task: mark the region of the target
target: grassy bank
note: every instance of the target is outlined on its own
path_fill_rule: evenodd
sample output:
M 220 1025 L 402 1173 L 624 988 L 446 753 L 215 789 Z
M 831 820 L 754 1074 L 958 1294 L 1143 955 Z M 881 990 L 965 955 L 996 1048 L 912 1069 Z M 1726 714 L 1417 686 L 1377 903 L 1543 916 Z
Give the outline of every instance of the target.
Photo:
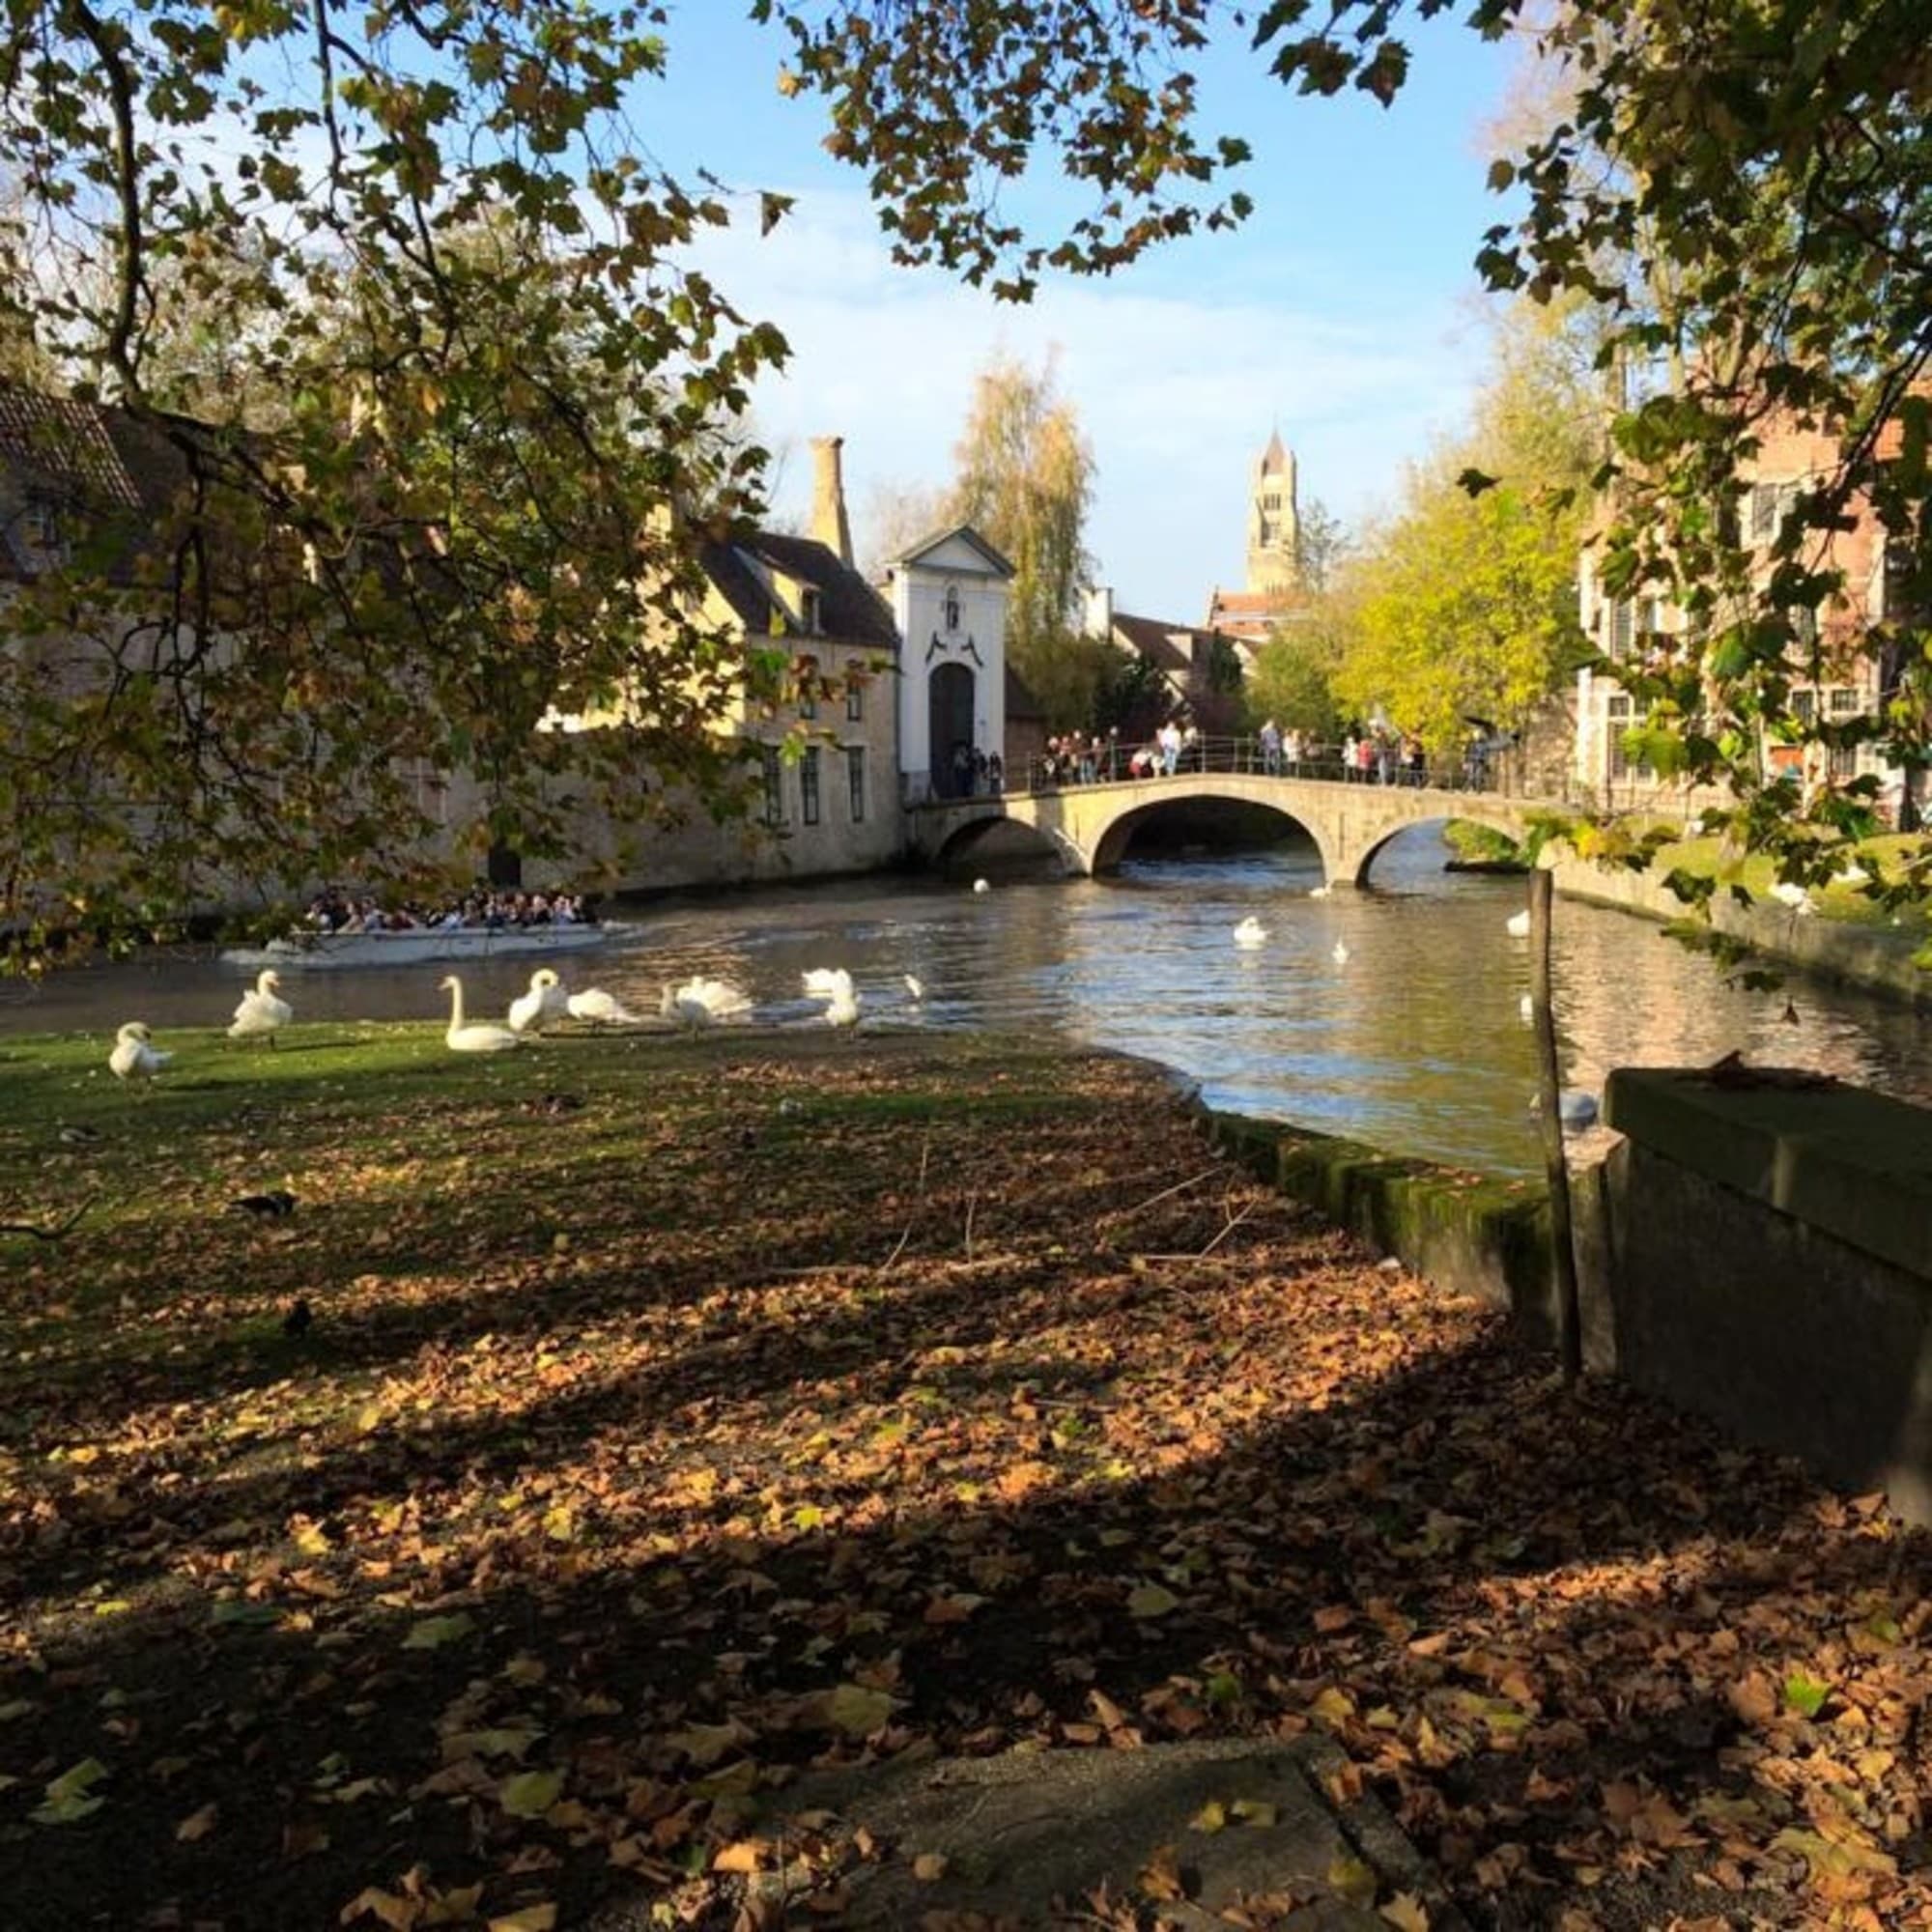
M 432 1028 L 300 1029 L 273 1055 L 192 1037 L 156 1094 L 115 1088 L 99 1041 L 10 1040 L 0 1061 L 0 1220 L 82 1218 L 63 1239 L 0 1246 L 0 1837 L 10 1927 L 630 1926 L 836 1923 L 838 1871 L 865 1852 L 828 1821 L 786 1846 L 817 1866 L 832 1908 L 739 1919 L 744 1867 L 777 1856 L 764 1804 L 808 1762 L 1030 1745 L 1096 1749 L 1191 1736 L 1326 1728 L 1405 1820 L 1480 1926 L 1908 1925 L 1932 1910 L 1918 1747 L 1932 1571 L 1925 1542 L 1612 1388 L 1561 1397 L 1492 1316 L 1374 1262 L 1206 1146 L 1190 1114 L 1149 1070 L 1026 1041 L 749 1034 L 561 1040 L 492 1064 L 454 1060 Z M 229 1202 L 278 1185 L 298 1199 L 287 1219 L 258 1225 Z M 1152 1925 L 1151 1900 L 1114 1898 L 1094 1923 Z

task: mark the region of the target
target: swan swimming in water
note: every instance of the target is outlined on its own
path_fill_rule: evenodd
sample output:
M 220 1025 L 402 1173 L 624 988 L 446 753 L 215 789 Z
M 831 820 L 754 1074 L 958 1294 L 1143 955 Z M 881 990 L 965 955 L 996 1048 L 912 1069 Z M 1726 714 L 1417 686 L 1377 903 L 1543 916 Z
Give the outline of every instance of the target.
M 527 990 L 511 1002 L 507 1016 L 510 1029 L 516 1034 L 540 1033 L 548 1022 L 562 1015 L 566 1009 L 566 1000 L 557 972 L 544 966 L 532 974 Z
M 493 1053 L 513 1049 L 522 1043 L 520 1036 L 506 1027 L 485 1022 L 465 1023 L 462 983 L 458 976 L 450 975 L 441 980 L 439 989 L 452 994 L 452 1014 L 445 1037 L 447 1046 L 454 1051 L 466 1053 Z
M 1345 965 L 1350 956 L 1350 950 L 1344 941 L 1338 940 L 1332 952 L 1333 960 L 1338 965 Z
M 152 1047 L 150 1030 L 146 1024 L 138 1021 L 125 1024 L 117 1032 L 117 1042 L 110 1054 L 108 1064 L 115 1075 L 123 1080 L 147 1081 L 162 1070 L 174 1057 L 173 1053 Z
M 1325 883 L 1310 890 L 1308 896 L 1312 899 L 1326 899 L 1331 895 L 1332 888 Z
M 1506 928 L 1510 936 L 1516 938 L 1525 938 L 1529 937 L 1531 921 L 1529 913 L 1525 910 L 1512 915 L 1506 923 Z
M 244 992 L 235 1010 L 233 1020 L 227 1031 L 230 1038 L 266 1037 L 272 1048 L 276 1031 L 294 1018 L 292 1007 L 275 992 L 281 981 L 274 969 L 265 969 L 258 977 L 255 986 Z
M 831 999 L 825 1016 L 827 1023 L 836 1028 L 849 1028 L 857 1025 L 860 1017 L 860 1004 L 858 995 L 848 986 Z
M 924 991 L 922 981 L 913 974 L 905 974 L 903 978 L 906 989 L 911 999 L 916 1003 L 922 1003 L 924 998 Z
M 1534 1015 L 1534 1004 L 1532 996 L 1525 992 L 1520 997 L 1519 1009 L 1520 1017 L 1525 1023 L 1531 1023 Z
M 984 877 L 975 878 L 972 889 L 976 895 L 982 895 L 987 894 L 992 890 L 989 883 Z
M 569 1017 L 595 1025 L 634 1026 L 640 1023 L 639 1015 L 633 1013 L 612 995 L 601 988 L 592 987 L 567 996 L 565 1007 Z
M 844 969 L 810 969 L 802 975 L 803 991 L 807 997 L 833 1000 L 848 999 L 852 997 L 853 985 L 850 974 Z
M 695 1030 L 749 1011 L 752 1002 L 740 990 L 725 981 L 695 977 L 680 986 L 665 986 L 660 1010 L 664 1017 L 681 1021 Z
M 1234 942 L 1236 947 L 1246 950 L 1258 948 L 1264 945 L 1269 936 L 1269 932 L 1257 918 L 1250 916 L 1242 920 L 1234 930 Z

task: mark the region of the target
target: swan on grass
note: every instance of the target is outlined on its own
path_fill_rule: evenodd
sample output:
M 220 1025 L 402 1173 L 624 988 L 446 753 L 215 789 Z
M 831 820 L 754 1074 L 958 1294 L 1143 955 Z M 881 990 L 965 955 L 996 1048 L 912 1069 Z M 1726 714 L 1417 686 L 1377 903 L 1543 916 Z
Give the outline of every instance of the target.
M 152 1047 L 150 1030 L 145 1023 L 136 1021 L 125 1024 L 117 1031 L 116 1043 L 109 1056 L 108 1065 L 115 1075 L 125 1081 L 146 1082 L 160 1072 L 173 1059 L 173 1053 Z
M 450 975 L 440 982 L 440 989 L 452 995 L 452 1014 L 445 1037 L 447 1046 L 454 1051 L 468 1053 L 493 1053 L 513 1049 L 522 1043 L 520 1036 L 506 1027 L 487 1022 L 465 1022 L 462 982 L 457 976 Z
M 1234 930 L 1234 942 L 1236 947 L 1244 950 L 1255 949 L 1264 946 L 1270 934 L 1256 917 L 1250 916 L 1241 921 Z
M 633 1013 L 612 995 L 604 989 L 593 987 L 567 996 L 565 1003 L 566 1011 L 571 1018 L 595 1025 L 634 1026 L 641 1023 L 640 1016 Z
M 802 974 L 803 990 L 807 997 L 834 1001 L 851 999 L 853 991 L 853 983 L 850 974 L 844 969 L 811 969 Z
M 665 985 L 661 1004 L 661 1015 L 696 1029 L 749 1012 L 752 1003 L 746 995 L 726 981 L 695 977 L 679 986 Z
M 860 1004 L 858 996 L 849 986 L 831 999 L 825 1013 L 827 1023 L 836 1028 L 849 1028 L 857 1025 L 860 1018 Z
M 275 1031 L 293 1021 L 293 1009 L 289 1003 L 277 996 L 280 976 L 272 969 L 265 969 L 258 977 L 255 986 L 244 992 L 235 1010 L 232 1022 L 227 1031 L 230 1038 L 267 1038 L 272 1048 Z
M 1530 931 L 1531 921 L 1529 912 L 1525 910 L 1510 916 L 1506 923 L 1506 929 L 1512 938 L 1528 938 Z
M 544 966 L 532 974 L 527 990 L 511 1002 L 507 1016 L 509 1028 L 518 1035 L 540 1033 L 549 1022 L 562 1016 L 566 1010 L 566 997 L 557 972 Z

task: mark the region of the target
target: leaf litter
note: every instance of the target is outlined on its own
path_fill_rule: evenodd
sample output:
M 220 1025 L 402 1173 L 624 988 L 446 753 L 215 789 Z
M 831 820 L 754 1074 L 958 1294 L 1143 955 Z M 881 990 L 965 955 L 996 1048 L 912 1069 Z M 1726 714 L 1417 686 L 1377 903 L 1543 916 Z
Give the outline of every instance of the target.
M 855 1861 L 930 1858 L 828 1822 L 774 1840 L 768 1804 L 807 1766 L 1039 1747 L 1131 1749 L 1171 1738 L 1325 1731 L 1348 1756 L 1344 1785 L 1387 1803 L 1477 1927 L 1639 1928 L 1929 1926 L 1927 1538 L 1613 1386 L 1563 1396 L 1488 1310 L 1436 1294 L 1207 1156 L 1190 1115 L 1147 1069 L 1014 1043 L 876 1039 L 791 1048 L 766 1041 L 608 1042 L 572 1058 L 582 1109 L 536 1122 L 494 1073 L 402 1066 L 355 1098 L 286 1075 L 267 1126 L 164 1095 L 116 1124 L 129 1161 L 167 1146 L 185 1177 L 10 1266 L 0 1290 L 0 1839 L 22 1873 L 10 1923 L 34 1926 L 571 1925 L 634 1900 L 639 1925 L 762 1922 L 753 1875 L 782 1867 L 833 1907 Z M 211 1208 L 263 1170 L 262 1142 L 305 1202 L 283 1235 L 211 1229 Z M 1186 1887 L 1172 1850 L 1090 1918 L 1151 1926 Z M 1428 1922 L 1422 1903 L 1352 1865 L 1332 1886 L 1398 1927 Z M 1198 1831 L 1269 1828 L 1232 1803 L 1204 1810 Z M 298 1293 L 316 1312 L 312 1333 L 284 1337 L 275 1318 Z

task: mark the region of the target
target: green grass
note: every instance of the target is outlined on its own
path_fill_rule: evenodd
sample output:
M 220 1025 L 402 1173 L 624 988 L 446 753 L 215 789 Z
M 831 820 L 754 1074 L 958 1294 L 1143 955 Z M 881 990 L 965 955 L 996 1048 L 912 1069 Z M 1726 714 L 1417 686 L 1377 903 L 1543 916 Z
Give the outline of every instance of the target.
M 1652 867 L 1652 875 L 1660 880 L 1676 868 L 1697 877 L 1717 879 L 1721 889 L 1735 882 L 1777 910 L 1770 895 L 1777 880 L 1776 867 L 1769 857 L 1754 854 L 1739 860 L 1717 836 L 1682 839 L 1661 849 Z M 1901 944 L 1918 945 L 1932 935 L 1932 904 L 1920 903 L 1892 909 L 1885 906 L 1857 885 L 1831 883 L 1811 893 L 1816 916 L 1840 923 L 1900 932 Z M 1858 849 L 1858 865 L 1880 880 L 1901 860 L 1924 850 L 1923 835 L 1888 835 L 1863 842 Z

